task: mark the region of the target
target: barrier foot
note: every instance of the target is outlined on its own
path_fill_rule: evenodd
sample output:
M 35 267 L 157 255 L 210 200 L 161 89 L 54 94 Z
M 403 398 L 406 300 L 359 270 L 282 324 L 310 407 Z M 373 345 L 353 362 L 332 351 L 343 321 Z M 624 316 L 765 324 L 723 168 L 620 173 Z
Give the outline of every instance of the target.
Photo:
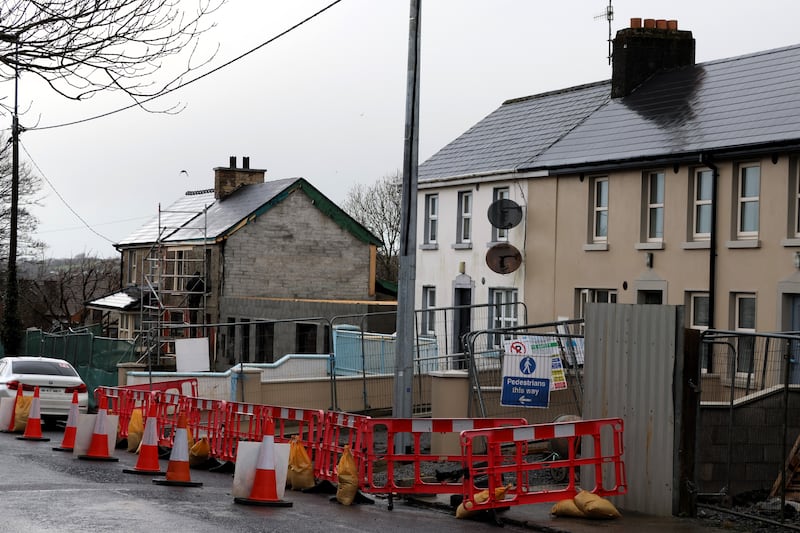
M 337 487 L 331 482 L 327 480 L 323 480 L 318 483 L 313 487 L 306 489 L 304 489 L 300 492 L 307 493 L 311 493 L 334 494 L 337 492 Z
M 23 436 L 19 436 L 15 438 L 18 440 L 40 441 L 50 441 L 50 438 L 46 437 L 32 436 L 27 437 Z
M 389 493 L 388 496 L 387 501 L 388 499 L 388 510 L 391 511 L 393 510 L 393 493 Z
M 235 463 L 228 461 L 221 461 L 214 459 L 213 460 L 217 462 L 217 466 L 212 466 L 208 468 L 208 472 L 233 473 L 235 470 Z
M 117 457 L 109 456 L 103 456 L 83 455 L 79 455 L 77 459 L 99 462 L 116 462 L 120 460 Z
M 202 487 L 203 483 L 201 482 L 183 481 L 177 480 L 153 479 L 152 481 L 154 484 L 171 486 L 188 487 Z
M 71 447 L 53 447 L 52 450 L 57 451 L 69 452 L 73 452 L 75 450 Z
M 354 497 L 352 504 L 374 504 L 375 502 L 361 493 L 361 491 L 357 491 Z M 338 499 L 335 496 L 329 499 L 332 502 L 339 503 Z
M 135 468 L 127 468 L 123 469 L 123 473 L 126 473 L 140 475 L 166 475 L 166 471 L 156 470 L 138 470 Z

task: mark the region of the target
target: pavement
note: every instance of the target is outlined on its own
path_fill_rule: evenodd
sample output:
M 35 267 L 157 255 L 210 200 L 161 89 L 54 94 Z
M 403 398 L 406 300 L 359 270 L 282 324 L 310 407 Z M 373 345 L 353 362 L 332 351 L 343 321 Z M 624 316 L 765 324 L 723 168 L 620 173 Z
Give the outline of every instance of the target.
M 730 529 L 712 527 L 698 519 L 687 518 L 655 516 L 619 509 L 622 518 L 607 520 L 596 520 L 581 518 L 557 517 L 550 514 L 553 503 L 512 506 L 506 511 L 497 512 L 497 516 L 501 523 L 526 529 L 548 533 L 629 533 L 652 532 L 679 533 L 730 533 Z M 414 498 L 414 503 L 424 506 L 453 510 L 448 501 L 443 497 Z M 490 518 L 485 516 L 479 519 L 486 520 Z

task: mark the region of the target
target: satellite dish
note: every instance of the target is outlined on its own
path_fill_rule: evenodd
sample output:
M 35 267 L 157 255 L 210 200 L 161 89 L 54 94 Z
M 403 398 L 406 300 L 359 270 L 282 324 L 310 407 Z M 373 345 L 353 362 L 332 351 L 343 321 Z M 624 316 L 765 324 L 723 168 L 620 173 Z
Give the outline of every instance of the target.
M 522 208 L 515 202 L 509 199 L 500 199 L 495 201 L 489 206 L 487 215 L 490 222 L 494 227 L 502 229 L 509 229 L 514 227 L 519 224 L 522 218 Z
M 517 270 L 520 266 L 522 262 L 522 256 L 518 249 L 512 245 L 507 243 L 498 243 L 491 247 L 486 254 L 486 262 L 488 267 L 494 272 L 502 274 L 508 274 Z

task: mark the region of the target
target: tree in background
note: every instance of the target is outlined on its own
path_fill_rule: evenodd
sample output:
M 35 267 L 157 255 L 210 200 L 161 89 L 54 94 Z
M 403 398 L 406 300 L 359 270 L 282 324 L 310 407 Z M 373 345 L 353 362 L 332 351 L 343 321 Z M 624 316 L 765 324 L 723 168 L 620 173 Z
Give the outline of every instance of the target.
M 20 300 L 23 304 L 22 322 L 23 328 L 34 327 L 47 331 L 48 330 L 88 325 L 89 314 L 85 306 L 85 302 L 105 295 L 119 288 L 120 279 L 119 260 L 114 258 L 106 259 L 82 254 L 69 259 L 51 259 L 39 261 L 22 262 L 20 268 Z
M 212 26 L 206 23 L 209 14 L 216 10 L 225 0 L 198 0 L 191 2 L 184 0 L 15 0 L 2 3 L 0 27 L 0 79 L 11 80 L 16 76 L 15 70 L 32 73 L 45 81 L 52 90 L 65 97 L 76 100 L 85 99 L 100 91 L 122 91 L 136 100 L 157 95 L 179 84 L 185 74 L 206 63 L 194 58 L 200 35 Z M 166 62 L 173 58 L 181 62 L 179 69 Z
M 32 258 L 39 254 L 43 248 L 44 244 L 33 237 L 38 227 L 38 220 L 30 209 L 39 204 L 42 181 L 40 177 L 32 172 L 28 165 L 22 163 L 19 174 L 19 196 L 17 230 L 18 234 L 18 256 L 25 258 Z M 4 264 L 8 257 L 8 251 L 11 219 L 10 203 L 12 180 L 11 148 L 6 135 L 0 138 L 0 258 Z
M 348 192 L 342 207 L 350 215 L 382 240 L 383 244 L 377 253 L 377 269 L 376 274 L 378 278 L 394 282 L 398 281 L 399 260 L 398 256 L 399 250 L 401 206 L 401 178 L 398 171 L 393 175 L 386 175 L 370 185 L 356 184 Z
M 74 100 L 84 100 L 99 92 L 120 91 L 143 109 L 148 99 L 164 93 L 178 86 L 186 74 L 205 64 L 195 58 L 200 36 L 211 26 L 205 24 L 209 14 L 216 10 L 225 0 L 197 0 L 192 8 L 190 0 L 10 0 L 2 3 L 2 16 L 0 20 L 0 80 L 17 80 L 21 73 L 29 73 L 41 78 L 56 93 Z M 19 302 L 19 285 L 17 277 L 17 239 L 18 225 L 13 223 L 18 214 L 17 201 L 18 180 L 15 168 L 12 190 L 11 224 L 9 230 L 9 247 L 1 336 L 7 353 L 18 353 L 21 341 Z M 19 133 L 25 129 L 19 125 L 16 96 L 13 103 L 12 130 L 14 160 L 17 161 Z M 179 68 L 173 67 L 172 59 L 182 61 Z M 0 102 L 0 106 L 9 109 L 8 105 Z

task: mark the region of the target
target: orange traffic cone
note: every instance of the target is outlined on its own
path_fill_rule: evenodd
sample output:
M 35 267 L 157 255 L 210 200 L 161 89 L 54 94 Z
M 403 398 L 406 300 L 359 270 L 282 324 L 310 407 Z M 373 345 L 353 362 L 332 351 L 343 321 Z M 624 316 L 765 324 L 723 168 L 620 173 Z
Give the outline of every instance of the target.
M 107 398 L 101 394 L 98 412 L 96 416 L 93 432 L 88 450 L 86 454 L 77 456 L 80 459 L 98 461 L 118 461 L 119 459 L 110 455 L 108 442 L 109 436 L 107 428 Z
M 189 453 L 187 425 L 187 418 L 185 413 L 180 413 L 178 419 L 178 426 L 175 432 L 167 470 L 165 479 L 152 479 L 153 483 L 164 485 L 194 487 L 202 486 L 202 482 L 192 482 L 190 478 Z
M 40 390 L 37 385 L 34 390 L 34 394 L 30 408 L 29 415 L 25 430 L 22 436 L 17 437 L 18 440 L 50 441 L 48 437 L 43 437 L 41 424 L 40 407 Z
M 5 429 L 1 431 L 5 432 L 15 432 L 15 416 L 16 406 L 19 400 L 23 395 L 22 384 L 18 384 L 17 392 L 15 397 L 13 406 L 11 408 L 11 413 L 9 426 Z
M 266 422 L 265 432 L 259 450 L 253 484 L 249 498 L 234 498 L 234 502 L 247 505 L 282 507 L 290 507 L 294 504 L 288 501 L 280 500 L 277 495 L 277 484 L 275 470 L 274 423 L 271 418 Z
M 77 431 L 77 423 L 79 412 L 78 395 L 77 391 L 74 391 L 63 438 L 60 447 L 53 447 L 53 450 L 58 451 L 63 451 L 72 452 L 74 449 L 75 439 Z
M 158 450 L 157 425 L 157 410 L 155 402 L 151 402 L 149 412 L 146 421 L 143 435 L 139 450 L 139 456 L 136 466 L 132 469 L 123 469 L 124 473 L 138 474 L 143 475 L 162 475 L 166 473 L 160 469 Z

